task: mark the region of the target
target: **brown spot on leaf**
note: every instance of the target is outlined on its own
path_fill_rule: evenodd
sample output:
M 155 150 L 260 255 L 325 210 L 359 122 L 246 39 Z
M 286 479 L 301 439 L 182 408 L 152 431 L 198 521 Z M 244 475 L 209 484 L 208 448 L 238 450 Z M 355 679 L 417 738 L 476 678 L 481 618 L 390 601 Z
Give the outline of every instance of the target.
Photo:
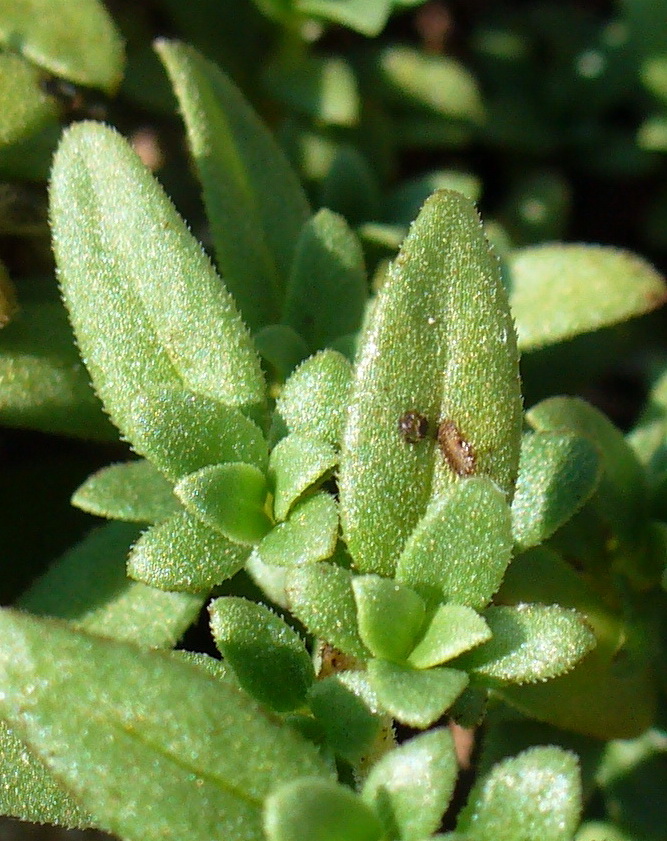
M 476 470 L 476 455 L 472 444 L 466 440 L 454 422 L 447 418 L 440 424 L 437 434 L 437 441 L 443 457 L 453 471 L 459 476 L 463 477 L 475 475 Z

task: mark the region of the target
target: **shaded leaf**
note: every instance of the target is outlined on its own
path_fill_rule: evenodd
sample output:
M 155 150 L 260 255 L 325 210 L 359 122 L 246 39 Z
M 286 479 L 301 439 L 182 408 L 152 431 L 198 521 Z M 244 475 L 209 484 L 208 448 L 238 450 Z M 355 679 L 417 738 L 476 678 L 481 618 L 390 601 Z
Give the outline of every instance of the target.
M 374 656 L 393 661 L 405 660 L 413 647 L 425 618 L 425 605 L 422 599 L 412 590 L 392 580 L 373 575 L 354 576 L 352 583 L 357 609 L 357 617 L 359 633 L 364 643 Z
M 321 439 L 301 433 L 292 433 L 280 441 L 272 451 L 269 461 L 269 479 L 272 485 L 274 497 L 274 512 L 277 520 L 284 520 L 294 504 L 305 491 L 332 470 L 338 461 L 337 455 L 331 446 Z
M 423 669 L 439 665 L 489 640 L 492 636 L 491 631 L 483 618 L 471 608 L 456 604 L 443 604 L 438 607 L 429 622 L 421 638 L 408 657 L 409 664 L 416 668 Z
M 309 354 L 309 350 L 305 341 L 293 328 L 283 324 L 272 324 L 262 328 L 254 335 L 253 340 L 258 352 L 269 369 L 278 381 L 284 382 L 294 370 Z
M 336 500 L 327 492 L 318 492 L 297 503 L 286 520 L 274 526 L 255 548 L 256 557 L 265 564 L 280 566 L 296 566 L 321 561 L 331 556 L 334 551 L 338 535 L 338 516 Z
M 434 191 L 443 189 L 456 190 L 466 196 L 473 201 L 478 201 L 481 193 L 481 182 L 476 176 L 463 171 L 451 170 L 437 170 L 403 181 L 387 197 L 386 219 L 397 225 L 409 225 L 417 216 L 423 204 Z
M 364 35 L 371 37 L 379 34 L 385 26 L 391 10 L 391 0 L 296 0 L 296 6 L 303 13 L 320 17 L 341 24 L 357 31 Z
M 362 697 L 344 682 L 341 675 L 335 674 L 316 681 L 311 688 L 308 697 L 308 702 L 313 714 L 320 724 L 328 747 L 338 756 L 342 757 L 353 764 L 358 764 L 371 748 L 380 726 L 380 720 L 375 710 L 370 709 Z

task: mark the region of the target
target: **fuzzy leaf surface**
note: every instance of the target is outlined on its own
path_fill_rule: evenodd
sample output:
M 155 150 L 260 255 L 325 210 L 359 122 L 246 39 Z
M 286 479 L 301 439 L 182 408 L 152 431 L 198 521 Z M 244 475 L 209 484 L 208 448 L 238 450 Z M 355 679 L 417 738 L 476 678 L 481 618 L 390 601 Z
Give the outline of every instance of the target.
M 547 244 L 517 250 L 509 256 L 510 287 L 510 304 L 516 321 L 519 347 L 524 351 L 541 347 L 649 312 L 663 304 L 667 298 L 667 286 L 663 277 L 647 261 L 632 253 L 609 246 L 577 244 Z
M 478 841 L 570 841 L 579 822 L 582 802 L 579 766 L 575 755 L 556 747 L 535 747 L 497 764 L 473 789 L 468 804 L 460 816 L 457 829 Z
M 33 583 L 17 602 L 19 607 L 33 614 L 67 619 L 75 627 L 98 635 L 135 643 L 148 648 L 172 648 L 197 616 L 206 596 L 187 593 L 165 592 L 126 577 L 126 562 L 131 545 L 138 538 L 139 530 L 134 524 L 111 522 L 96 529 L 51 565 L 47 572 Z
M 590 651 L 595 647 L 596 639 L 579 612 L 554 605 L 524 604 L 513 607 L 497 606 L 488 608 L 483 615 L 493 635 L 490 641 L 457 659 L 455 665 L 472 673 L 484 683 L 532 683 L 549 679 L 568 672 Z
M 399 433 L 399 421 L 408 410 L 424 414 L 433 433 L 441 422 L 450 420 L 474 454 L 474 472 L 491 477 L 510 497 L 518 466 L 521 414 L 517 353 L 513 327 L 496 260 L 491 254 L 473 204 L 459 193 L 441 190 L 427 201 L 403 246 L 376 301 L 360 343 L 343 444 L 339 480 L 342 524 L 349 548 L 359 570 L 390 576 L 409 535 L 425 512 L 431 500 L 460 478 L 431 438 L 411 445 Z
M 140 460 L 113 464 L 98 471 L 90 476 L 74 493 L 71 500 L 72 505 L 97 516 L 118 520 L 142 523 L 154 523 L 167 518 L 178 511 L 180 507 L 173 491 L 173 487 L 149 461 Z
M 439 827 L 442 816 L 452 796 L 458 773 L 458 767 L 451 733 L 445 729 L 437 729 L 413 738 L 386 754 L 373 766 L 363 785 L 362 794 L 364 801 L 373 807 L 384 823 L 387 836 L 400 838 L 404 841 L 420 841 Z
M 332 564 L 325 562 L 293 568 L 287 572 L 286 587 L 290 611 L 299 619 L 312 634 L 324 640 L 340 650 L 355 657 L 365 658 L 369 655 L 357 631 L 357 612 L 352 586 L 352 574 L 347 570 Z
M 439 606 L 431 618 L 421 638 L 408 657 L 409 664 L 416 668 L 425 669 L 439 665 L 489 640 L 492 634 L 484 618 L 471 608 L 466 606 L 450 603 Z
M 413 647 L 425 618 L 425 605 L 422 599 L 410 588 L 400 585 L 396 581 L 372 575 L 354 576 L 352 583 L 357 609 L 359 633 L 363 641 L 374 656 L 397 662 L 405 660 Z
M 308 695 L 308 703 L 313 714 L 320 725 L 328 747 L 337 755 L 356 765 L 369 751 L 378 732 L 380 720 L 375 711 L 371 710 L 361 695 L 343 681 L 341 674 L 334 674 L 316 681 L 312 686 Z M 343 674 L 350 675 L 350 671 Z
M 239 91 L 218 67 L 188 45 L 162 40 L 157 42 L 156 49 L 170 77 L 186 125 L 190 150 L 194 158 L 202 186 L 219 268 L 248 325 L 254 330 L 280 319 L 287 280 L 297 239 L 309 215 L 308 203 L 300 185 L 278 145 Z
M 302 363 L 288 379 L 277 401 L 277 409 L 291 432 L 300 432 L 322 438 L 333 446 L 339 447 L 345 421 L 345 415 L 352 374 L 351 365 L 342 354 L 334 350 L 324 350 Z
M 512 530 L 515 543 L 519 548 L 525 549 L 543 542 L 576 513 L 593 493 L 599 481 L 601 472 L 601 457 L 598 449 L 590 439 L 568 434 L 536 433 L 523 436 L 516 490 L 512 505 Z
M 149 528 L 135 544 L 128 560 L 128 574 L 133 578 L 164 591 L 208 592 L 212 587 L 233 576 L 244 564 L 249 552 L 248 548 L 233 543 L 186 511 L 181 511 L 170 518 Z
M 297 503 L 285 521 L 274 526 L 256 547 L 256 555 L 265 564 L 280 566 L 297 566 L 321 561 L 331 556 L 334 552 L 338 535 L 338 514 L 336 500 L 327 492 L 318 492 Z
M 228 463 L 208 466 L 181 479 L 173 490 L 187 510 L 206 524 L 233 542 L 248 546 L 257 543 L 271 529 L 271 521 L 265 510 L 267 490 L 266 476 L 255 466 L 242 463 Z
M 266 804 L 264 824 L 267 841 L 379 841 L 382 837 L 382 825 L 372 810 L 348 787 L 329 781 L 317 779 L 294 780 L 271 794 Z
M 248 697 L 227 682 L 210 677 L 199 668 L 163 654 L 82 634 L 54 621 L 35 618 L 7 610 L 0 615 L 3 642 L 0 659 L 0 684 L 2 688 L 1 713 L 83 805 L 94 813 L 102 828 L 129 841 L 148 841 L 172 837 L 190 841 L 203 841 L 218 836 L 246 841 L 262 839 L 261 810 L 264 799 L 274 785 L 302 776 L 329 776 L 315 749 L 290 730 L 267 719 Z M 270 743 L 270 755 L 263 748 Z
M 214 600 L 209 607 L 211 629 L 216 644 L 226 663 L 233 669 L 241 687 L 258 701 L 277 711 L 290 711 L 298 708 L 304 704 L 307 692 L 314 678 L 312 661 L 300 636 L 278 616 L 263 605 L 235 597 L 226 597 Z
M 367 297 L 367 288 L 364 256 L 358 239 L 343 217 L 323 207 L 304 226 L 298 240 L 284 304 L 282 321 L 291 326 L 304 338 L 312 351 L 321 350 L 338 337 L 356 332 L 360 326 Z
M 274 497 L 274 512 L 277 520 L 285 520 L 292 506 L 305 491 L 335 467 L 338 457 L 332 446 L 321 439 L 301 433 L 292 433 L 281 440 L 272 451 L 269 461 L 269 479 L 272 484 Z
M 490 479 L 481 477 L 466 480 L 448 488 L 431 503 L 411 534 L 398 560 L 396 574 L 397 580 L 413 588 L 429 602 L 451 601 L 480 610 L 487 604 L 500 585 L 511 556 L 512 546 L 510 513 L 503 493 Z
M 264 383 L 258 359 L 249 335 L 227 290 L 158 183 L 121 136 L 101 124 L 75 123 L 64 136 L 55 157 L 50 194 L 54 245 L 61 287 L 79 346 L 97 391 L 118 428 L 134 442 L 137 403 L 148 394 L 171 390 L 196 395 L 238 409 L 254 409 L 264 400 Z
M 382 707 L 399 721 L 412 727 L 425 728 L 437 720 L 454 702 L 468 684 L 468 674 L 457 669 L 441 667 L 427 670 L 421 670 L 379 659 L 374 659 L 368 662 L 369 681 Z
M 121 80 L 124 62 L 124 53 L 122 39 L 104 5 L 100 0 L 11 0 L 0 9 L 0 43 L 11 50 L 17 50 L 33 63 L 78 84 L 99 88 L 110 94 L 114 93 Z

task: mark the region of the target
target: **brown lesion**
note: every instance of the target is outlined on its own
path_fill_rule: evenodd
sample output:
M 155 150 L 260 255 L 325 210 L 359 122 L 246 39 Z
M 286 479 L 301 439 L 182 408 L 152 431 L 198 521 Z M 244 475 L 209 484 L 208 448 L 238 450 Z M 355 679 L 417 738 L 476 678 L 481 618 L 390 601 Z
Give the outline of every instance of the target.
M 477 464 L 476 453 L 471 443 L 466 439 L 452 419 L 444 419 L 439 426 L 437 433 L 437 442 L 444 459 L 452 470 L 460 477 L 469 477 L 476 473 Z
M 323 641 L 319 643 L 316 653 L 316 659 L 319 665 L 317 672 L 317 678 L 322 679 L 331 675 L 360 668 L 360 661 L 356 658 L 341 651 L 333 646 L 329 643 Z
M 407 443 L 414 444 L 424 439 L 428 435 L 429 427 L 427 418 L 421 413 L 415 410 L 408 410 L 399 418 L 398 425 L 398 429 L 400 434 Z

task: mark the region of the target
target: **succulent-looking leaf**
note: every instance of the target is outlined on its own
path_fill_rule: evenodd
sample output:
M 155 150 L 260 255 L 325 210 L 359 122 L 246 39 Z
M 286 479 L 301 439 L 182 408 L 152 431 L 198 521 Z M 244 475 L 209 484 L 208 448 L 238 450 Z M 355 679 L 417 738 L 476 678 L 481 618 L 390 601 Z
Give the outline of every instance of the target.
M 488 603 L 498 588 L 511 557 L 512 547 L 510 513 L 503 493 L 490 479 L 481 477 L 465 480 L 449 488 L 433 500 L 411 534 L 398 560 L 396 574 L 397 580 L 411 587 L 432 603 L 450 601 L 480 609 Z
M 368 672 L 370 684 L 375 691 L 379 702 L 384 709 L 399 721 L 412 727 L 425 728 L 437 720 L 453 703 L 465 688 L 468 683 L 468 674 L 457 669 L 441 667 L 425 670 L 421 670 L 379 659 L 373 659 L 368 662 Z
M 368 653 L 357 632 L 357 611 L 352 586 L 352 572 L 329 563 L 324 562 L 316 564 L 291 568 L 287 572 L 285 588 L 287 593 L 289 609 L 305 626 L 310 632 L 340 650 L 355 657 L 366 658 Z
M 256 349 L 269 371 L 269 382 L 273 378 L 283 383 L 301 362 L 309 356 L 309 350 L 305 341 L 292 327 L 282 324 L 271 324 L 260 329 L 254 334 L 253 339 Z
M 78 344 L 97 390 L 116 425 L 133 442 L 138 401 L 163 390 L 181 391 L 249 411 L 264 403 L 264 383 L 257 355 L 232 299 L 198 243 L 194 240 L 162 189 L 122 137 L 101 124 L 85 122 L 74 124 L 66 133 L 55 156 L 50 193 L 54 246 L 63 296 L 68 307 Z
M 339 480 L 342 524 L 351 553 L 359 570 L 392 576 L 400 551 L 431 500 L 458 479 L 457 457 L 467 453 L 467 471 L 489 476 L 511 497 L 518 466 L 521 419 L 518 361 L 513 328 L 496 261 L 489 251 L 474 205 L 459 193 L 441 190 L 428 200 L 405 242 L 376 301 L 361 340 L 344 437 Z M 414 444 L 406 442 L 399 432 L 399 419 L 413 409 L 426 417 L 433 436 L 440 425 L 447 422 L 442 450 L 429 439 Z
M 304 779 L 294 781 L 275 790 L 268 798 L 265 809 L 264 824 L 267 841 L 379 841 L 382 837 L 382 825 L 373 811 L 349 788 L 340 784 L 320 779 Z
M 296 0 L 296 7 L 305 14 L 317 16 L 343 25 L 355 30 L 368 37 L 372 37 L 378 35 L 384 27 L 391 11 L 391 0 Z
M 337 755 L 356 765 L 370 750 L 379 730 L 381 720 L 376 710 L 371 709 L 362 696 L 342 680 L 342 674 L 334 674 L 316 681 L 312 686 L 308 696 L 308 703 L 313 714 L 320 724 L 328 747 Z
M 386 218 L 395 225 L 409 225 L 416 217 L 423 204 L 434 191 L 442 189 L 456 190 L 474 201 L 478 201 L 481 193 L 481 182 L 476 176 L 463 171 L 451 170 L 437 170 L 409 179 L 399 184 L 388 197 L 387 202 Z
M 519 249 L 509 257 L 511 309 L 516 320 L 519 346 L 524 351 L 544 346 L 651 311 L 667 301 L 667 289 L 664 278 L 646 261 L 635 254 L 608 246 L 573 244 L 549 244 Z
M 149 461 L 141 460 L 113 464 L 98 471 L 90 476 L 74 493 L 71 500 L 72 505 L 95 515 L 112 519 L 143 523 L 154 523 L 165 519 L 178 511 L 180 507 L 173 491 L 173 487 Z
M 3 610 L 0 616 L 2 646 L 0 650 L 0 713 L 84 807 L 94 814 L 101 828 L 131 841 L 157 841 L 169 837 L 190 841 L 208 841 L 216 836 L 236 841 L 261 841 L 261 805 L 272 787 L 301 776 L 329 776 L 315 748 L 289 729 L 268 719 L 248 697 L 226 681 L 213 678 L 194 665 L 183 663 L 168 655 L 75 632 L 63 624 Z M 256 745 L 272 745 L 269 754 Z
M 114 93 L 121 80 L 124 60 L 122 39 L 104 5 L 100 0 L 11 0 L 0 9 L 0 43 L 11 50 L 18 50 L 33 63 L 69 80 L 85 86 L 102 88 L 108 93 Z
M 408 657 L 409 664 L 416 668 L 425 669 L 439 665 L 489 640 L 492 634 L 485 620 L 475 611 L 467 606 L 450 603 L 439 606 L 431 618 L 421 638 Z
M 478 782 L 471 793 L 468 804 L 460 816 L 457 829 L 478 841 L 570 841 L 579 822 L 581 809 L 581 786 L 578 762 L 575 755 L 556 747 L 535 747 L 496 765 L 485 778 Z
M 309 214 L 308 203 L 296 177 L 279 147 L 238 90 L 218 67 L 187 45 L 161 40 L 155 45 L 171 79 L 187 128 L 189 144 L 201 180 L 219 268 L 246 321 L 252 330 L 279 320 L 290 266 L 299 233 Z
M 356 236 L 343 217 L 323 207 L 304 225 L 297 244 L 284 304 L 282 321 L 291 326 L 305 339 L 310 349 L 314 351 L 326 348 L 335 338 L 356 332 L 360 326 L 367 297 L 367 286 L 363 252 Z
M 197 616 L 205 599 L 204 595 L 165 592 L 127 578 L 126 561 L 132 542 L 138 537 L 139 529 L 133 524 L 111 522 L 96 529 L 51 565 L 47 572 L 33 583 L 18 601 L 18 607 L 34 614 L 67 619 L 76 627 L 91 633 L 133 643 L 149 648 L 169 648 L 175 645 Z
M 198 593 L 209 591 L 212 587 L 233 576 L 244 565 L 250 550 L 232 542 L 186 511 L 181 511 L 170 518 L 148 529 L 134 545 L 128 561 L 128 573 L 131 577 L 163 590 Z
M 242 463 L 228 463 L 208 466 L 181 479 L 174 488 L 174 492 L 188 511 L 207 525 L 219 532 L 233 542 L 248 546 L 258 543 L 271 528 L 272 522 L 265 510 L 267 491 L 266 476 L 255 466 Z
M 414 646 L 425 617 L 425 605 L 423 600 L 411 589 L 392 580 L 373 575 L 354 576 L 352 583 L 357 609 L 359 634 L 367 647 L 375 657 L 398 662 L 404 661 Z
M 334 552 L 338 535 L 338 520 L 337 503 L 331 495 L 325 492 L 318 492 L 297 503 L 286 520 L 274 526 L 256 547 L 256 556 L 265 564 L 280 566 L 296 566 L 320 561 L 330 557 Z
M 553 605 L 524 604 L 513 607 L 497 606 L 488 608 L 483 615 L 493 635 L 490 641 L 463 655 L 455 661 L 456 667 L 470 672 L 483 683 L 530 683 L 550 679 L 571 670 L 581 658 L 595 647 L 595 637 L 586 624 L 583 616 L 576 611 Z
M 443 814 L 453 793 L 458 771 L 452 736 L 447 729 L 437 729 L 412 738 L 380 759 L 372 768 L 363 785 L 362 796 L 365 802 L 372 806 L 383 821 L 387 837 L 400 838 L 404 841 L 419 841 L 438 828 Z
M 275 710 L 284 712 L 296 709 L 304 704 L 307 691 L 314 678 L 312 661 L 300 636 L 278 616 L 263 605 L 242 598 L 226 597 L 214 600 L 209 606 L 212 633 L 217 646 L 227 664 L 233 669 L 241 687 L 257 700 Z
M 301 433 L 292 433 L 280 441 L 272 451 L 269 461 L 269 479 L 272 485 L 274 497 L 274 511 L 277 521 L 285 520 L 291 508 L 304 492 L 333 469 L 338 460 L 337 454 L 329 443 L 314 436 Z
M 567 434 L 536 433 L 523 435 L 517 484 L 512 506 L 512 528 L 515 544 L 522 549 L 537 545 L 549 537 L 574 514 L 579 510 L 594 491 L 600 478 L 601 468 L 601 457 L 597 448 L 590 439 Z
M 333 350 L 324 350 L 302 363 L 288 379 L 277 401 L 277 409 L 291 432 L 299 432 L 319 437 L 336 447 L 340 445 L 347 406 L 351 375 L 351 365 L 343 355 Z

